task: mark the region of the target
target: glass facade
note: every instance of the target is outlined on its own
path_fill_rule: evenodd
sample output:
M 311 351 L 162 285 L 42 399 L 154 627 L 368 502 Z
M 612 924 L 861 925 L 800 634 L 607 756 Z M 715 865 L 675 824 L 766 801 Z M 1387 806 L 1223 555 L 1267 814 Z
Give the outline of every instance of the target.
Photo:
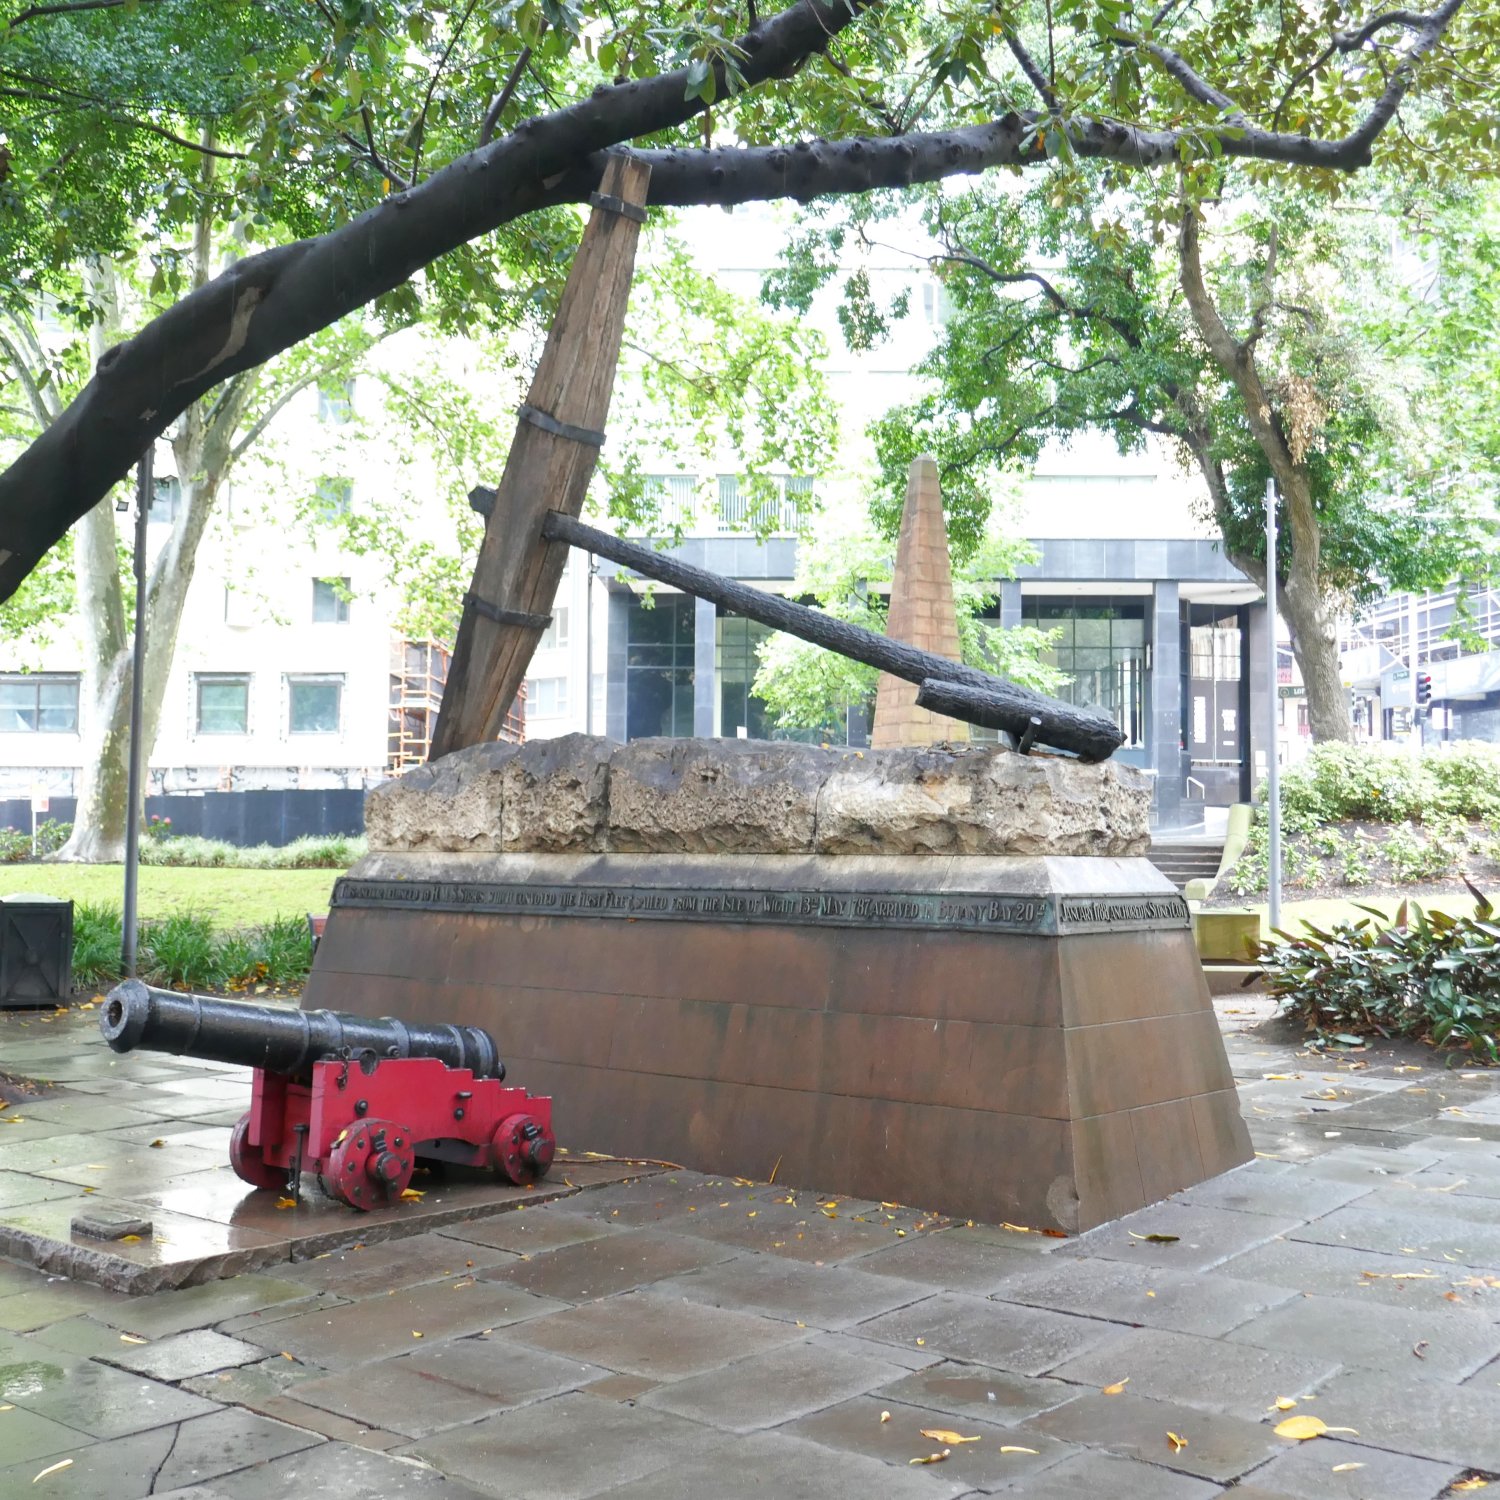
M 8 674 L 0 677 L 0 733 L 76 733 L 78 728 L 79 692 L 80 678 L 75 674 Z
M 200 735 L 213 734 L 243 734 L 247 732 L 249 675 L 197 674 L 195 732 Z
M 626 674 L 627 680 L 626 739 L 661 736 L 692 736 L 694 718 L 694 642 L 696 601 L 690 596 L 658 593 L 651 604 L 633 596 L 628 604 Z
M 737 615 L 727 614 L 717 618 L 716 653 L 718 696 L 714 734 L 733 738 L 740 735 L 754 739 L 773 738 L 773 729 L 763 701 L 753 695 L 751 688 L 759 666 L 757 653 L 760 643 L 772 633 L 769 627 Z
M 1055 645 L 1042 656 L 1071 679 L 1058 690 L 1057 696 L 1076 705 L 1098 708 L 1110 714 L 1124 731 L 1126 748 L 1144 748 L 1147 736 L 1145 711 L 1147 670 L 1146 615 L 1149 600 L 1144 596 L 1081 596 L 1066 598 L 1026 595 L 1022 601 L 1022 624 L 1057 633 Z

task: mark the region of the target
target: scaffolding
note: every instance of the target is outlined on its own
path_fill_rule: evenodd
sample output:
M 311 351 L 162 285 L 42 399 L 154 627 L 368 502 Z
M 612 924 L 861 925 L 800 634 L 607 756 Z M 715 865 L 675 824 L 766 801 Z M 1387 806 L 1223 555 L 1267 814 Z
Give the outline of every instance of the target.
M 395 637 L 391 643 L 387 770 L 398 773 L 427 761 L 451 661 L 451 649 L 437 640 L 412 640 Z M 524 684 L 507 714 L 498 739 L 518 744 L 524 741 L 525 709 L 525 689 Z

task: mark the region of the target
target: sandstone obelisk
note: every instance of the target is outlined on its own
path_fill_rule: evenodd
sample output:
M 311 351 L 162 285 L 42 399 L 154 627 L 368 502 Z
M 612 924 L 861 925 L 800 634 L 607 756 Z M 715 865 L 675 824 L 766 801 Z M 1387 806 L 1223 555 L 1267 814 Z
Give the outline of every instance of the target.
M 911 463 L 895 561 L 886 631 L 889 637 L 954 660 L 961 658 L 949 551 L 936 460 L 925 454 Z M 917 686 L 884 673 L 879 678 L 871 746 L 880 749 L 968 740 L 968 725 L 917 706 Z

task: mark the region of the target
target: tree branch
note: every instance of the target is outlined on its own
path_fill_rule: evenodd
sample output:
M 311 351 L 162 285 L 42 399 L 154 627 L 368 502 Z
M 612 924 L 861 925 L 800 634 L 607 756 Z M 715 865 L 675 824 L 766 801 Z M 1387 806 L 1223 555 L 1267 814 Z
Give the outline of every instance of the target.
M 1004 33 L 1005 40 L 1014 57 L 1046 106 L 1048 113 L 1054 116 L 1061 115 L 1057 95 L 1047 76 L 1025 46 L 1016 32 L 1008 27 Z
M 33 19 L 62 14 L 112 8 L 138 3 L 138 0 L 68 0 L 68 3 L 33 5 L 13 16 L 7 23 L 7 29 L 13 29 Z
M 525 72 L 532 56 L 531 45 L 523 45 L 504 85 L 487 110 L 482 122 L 477 144 L 482 148 L 492 140 L 500 118 L 513 97 L 521 79 Z M 544 32 L 546 24 L 545 20 L 540 24 Z
M 421 156 L 427 116 L 436 87 L 457 44 L 479 0 L 470 0 L 458 22 L 454 25 L 452 34 L 428 82 L 423 101 L 412 131 L 412 165 L 410 181 L 415 183 L 420 175 Z
M 71 406 L 0 478 L 0 601 L 9 596 L 46 550 L 127 471 L 146 444 L 211 387 L 270 358 L 407 280 L 419 269 L 470 240 L 544 207 L 589 200 L 612 148 L 682 126 L 703 111 L 701 100 L 686 98 L 686 68 L 599 89 L 567 108 L 523 122 L 509 135 L 463 157 L 329 234 L 248 256 L 105 354 L 93 379 Z M 649 150 L 637 154 L 651 170 L 651 200 L 654 205 L 718 204 L 863 192 L 1049 160 L 1036 141 L 1045 115 L 1030 110 L 962 129 L 900 138 L 802 142 L 790 147 Z M 1368 163 L 1371 145 L 1409 85 L 1415 63 L 1438 39 L 1462 0 L 1444 0 L 1380 97 L 1383 102 L 1351 135 L 1331 141 L 1248 126 L 1150 129 L 1080 117 L 1064 124 L 1072 154 L 1145 169 L 1178 163 L 1185 139 L 1199 149 L 1207 136 L 1225 156 L 1349 171 Z M 761 22 L 735 45 L 746 89 L 791 76 L 880 0 L 801 0 Z

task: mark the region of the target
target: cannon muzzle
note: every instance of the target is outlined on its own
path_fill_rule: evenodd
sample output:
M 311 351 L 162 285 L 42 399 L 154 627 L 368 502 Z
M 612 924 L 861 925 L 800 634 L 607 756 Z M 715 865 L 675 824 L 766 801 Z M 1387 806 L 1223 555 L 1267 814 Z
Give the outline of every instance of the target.
M 164 991 L 129 978 L 109 992 L 100 1018 L 101 1031 L 112 1049 L 121 1053 L 140 1048 L 255 1068 L 293 1077 L 307 1076 L 314 1061 L 330 1056 L 372 1053 L 379 1058 L 435 1057 L 451 1067 L 470 1070 L 476 1078 L 504 1079 L 505 1069 L 492 1036 L 478 1027 L 443 1024 L 409 1025 L 391 1017 L 377 1019 L 324 1010 L 306 1011 Z

